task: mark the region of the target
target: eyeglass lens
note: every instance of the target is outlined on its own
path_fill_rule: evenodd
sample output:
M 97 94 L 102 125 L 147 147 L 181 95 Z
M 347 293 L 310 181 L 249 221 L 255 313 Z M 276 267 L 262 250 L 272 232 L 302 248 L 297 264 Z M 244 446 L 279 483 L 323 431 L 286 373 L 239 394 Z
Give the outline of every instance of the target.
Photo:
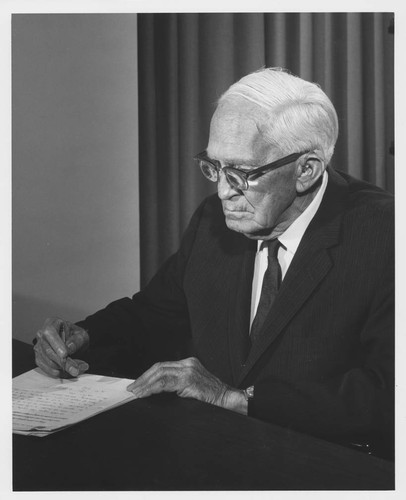
M 232 170 L 226 170 L 225 172 L 228 182 L 234 187 L 238 189 L 247 189 L 246 182 L 238 173 Z
M 210 164 L 203 161 L 200 161 L 200 167 L 203 174 L 206 178 L 213 182 L 216 182 L 218 178 L 218 173 L 214 166 L 210 165 Z
M 247 189 L 245 178 L 244 180 L 238 173 L 228 169 L 223 169 L 223 171 L 226 176 L 228 182 L 234 187 L 240 189 Z M 218 182 L 219 173 L 217 169 L 212 165 L 203 161 L 200 162 L 200 167 L 203 174 L 206 178 L 213 182 Z

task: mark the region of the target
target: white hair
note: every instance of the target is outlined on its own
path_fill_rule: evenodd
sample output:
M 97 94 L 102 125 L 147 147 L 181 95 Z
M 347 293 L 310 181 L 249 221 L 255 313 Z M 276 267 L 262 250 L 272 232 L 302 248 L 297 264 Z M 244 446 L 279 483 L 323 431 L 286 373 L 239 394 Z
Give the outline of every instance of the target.
M 229 88 L 219 99 L 219 103 L 233 96 L 239 96 L 254 103 L 264 110 L 266 118 L 261 120 L 258 127 L 271 148 L 276 148 L 282 154 L 288 154 L 301 151 L 319 149 L 324 155 L 324 159 L 327 165 L 333 154 L 338 134 L 338 119 L 334 106 L 318 84 L 312 83 L 295 76 L 281 68 L 263 68 L 244 77 Z

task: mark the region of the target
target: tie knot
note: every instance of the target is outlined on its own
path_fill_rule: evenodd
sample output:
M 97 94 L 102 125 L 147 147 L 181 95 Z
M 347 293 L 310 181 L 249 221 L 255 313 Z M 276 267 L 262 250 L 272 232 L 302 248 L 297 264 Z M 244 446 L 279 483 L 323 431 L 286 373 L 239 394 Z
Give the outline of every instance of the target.
M 274 240 L 269 241 L 268 246 L 268 257 L 271 258 L 276 258 L 280 245 L 281 245 L 278 239 L 274 239 Z

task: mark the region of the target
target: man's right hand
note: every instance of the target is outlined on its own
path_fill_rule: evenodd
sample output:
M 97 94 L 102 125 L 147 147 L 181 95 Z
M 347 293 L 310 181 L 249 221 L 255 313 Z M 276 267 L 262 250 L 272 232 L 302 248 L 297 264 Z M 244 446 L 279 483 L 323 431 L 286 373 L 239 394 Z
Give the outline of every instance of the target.
M 88 346 L 89 342 L 89 338 L 88 334 L 85 330 L 70 322 L 57 318 L 48 318 L 41 329 L 36 333 L 36 342 L 34 347 L 36 364 L 40 368 L 48 375 L 54 378 L 70 376 L 76 377 L 88 370 L 89 366 L 86 362 L 76 359 L 70 357 L 79 350 Z

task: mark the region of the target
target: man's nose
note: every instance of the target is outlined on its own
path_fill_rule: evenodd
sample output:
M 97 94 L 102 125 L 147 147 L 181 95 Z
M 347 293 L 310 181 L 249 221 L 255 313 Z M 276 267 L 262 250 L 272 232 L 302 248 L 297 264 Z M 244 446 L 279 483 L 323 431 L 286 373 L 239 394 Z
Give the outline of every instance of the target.
M 239 194 L 238 190 L 231 186 L 227 179 L 225 174 L 221 171 L 218 174 L 219 178 L 217 183 L 217 187 L 218 195 L 221 200 L 226 200 L 237 194 Z

